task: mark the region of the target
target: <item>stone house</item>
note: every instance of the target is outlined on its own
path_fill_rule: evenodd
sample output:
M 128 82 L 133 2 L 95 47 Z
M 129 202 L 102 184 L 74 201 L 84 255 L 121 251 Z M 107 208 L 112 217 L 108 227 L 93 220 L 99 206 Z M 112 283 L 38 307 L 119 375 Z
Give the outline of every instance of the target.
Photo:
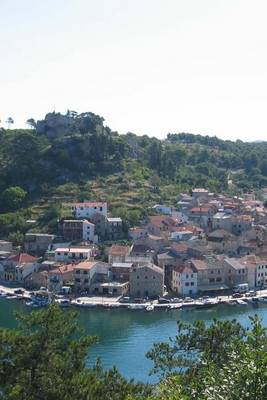
M 24 244 L 26 252 L 27 252 L 38 255 L 43 255 L 49 248 L 55 238 L 55 235 L 40 233 L 26 233 L 25 238 Z
M 164 293 L 164 271 L 159 267 L 153 264 L 146 265 L 140 265 L 133 268 L 130 273 L 130 279 L 129 283 L 130 287 L 130 296 L 133 297 L 141 297 L 141 298 L 162 296 Z

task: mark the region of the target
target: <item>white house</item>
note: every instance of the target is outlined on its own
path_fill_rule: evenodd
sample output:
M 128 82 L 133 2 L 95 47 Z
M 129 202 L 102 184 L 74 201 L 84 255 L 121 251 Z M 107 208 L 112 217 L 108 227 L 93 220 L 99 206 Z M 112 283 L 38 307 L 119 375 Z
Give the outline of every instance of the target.
M 83 202 L 81 203 L 75 203 L 71 204 L 71 209 L 73 213 L 76 218 L 89 218 L 96 213 L 98 213 L 106 217 L 107 217 L 107 203 L 105 202 Z
M 80 248 L 72 247 L 60 247 L 62 248 L 57 248 L 55 251 L 55 261 L 60 262 L 69 263 L 77 261 L 80 261 L 89 260 L 92 255 L 92 248 L 86 247 L 78 247 Z
M 178 266 L 173 268 L 172 275 L 172 283 L 171 281 L 172 290 L 178 294 L 182 296 L 187 296 L 196 295 L 198 291 L 197 282 L 197 271 L 196 271 L 191 267 L 187 265 L 183 265 L 178 267 Z

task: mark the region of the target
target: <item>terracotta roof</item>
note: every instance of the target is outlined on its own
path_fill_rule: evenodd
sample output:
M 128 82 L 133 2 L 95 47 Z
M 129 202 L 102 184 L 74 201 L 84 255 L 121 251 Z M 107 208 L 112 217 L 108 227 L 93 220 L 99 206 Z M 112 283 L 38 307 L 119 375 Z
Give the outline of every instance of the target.
M 206 262 L 202 260 L 194 259 L 192 260 L 191 261 L 191 262 L 193 266 L 194 267 L 198 270 L 206 270 L 208 267 L 207 262 Z
M 109 252 L 112 255 L 124 255 L 128 254 L 129 250 L 130 250 L 129 246 L 116 245 L 112 245 Z
M 34 257 L 26 253 L 21 253 L 9 257 L 9 261 L 10 260 L 14 262 L 18 262 L 18 264 L 29 263 L 31 263 L 37 261 L 37 258 Z
M 88 270 L 92 269 L 95 265 L 99 263 L 98 261 L 83 261 L 85 262 L 81 262 L 78 264 L 74 265 L 74 270 L 80 269 L 84 269 Z
M 176 226 L 182 222 L 181 220 L 173 218 L 169 216 L 163 215 L 159 215 L 155 216 L 150 216 L 149 218 L 149 222 L 154 225 L 158 227 L 161 227 L 163 223 L 164 224 L 170 226 Z
M 68 264 L 66 265 L 62 265 L 52 270 L 48 271 L 49 274 L 60 274 L 60 275 L 68 273 L 73 272 L 75 267 L 75 264 Z
M 182 243 L 180 244 L 172 244 L 172 249 L 179 253 L 185 253 L 187 252 L 188 246 Z
M 183 273 L 190 274 L 195 273 L 197 272 L 195 268 L 188 265 L 179 265 L 181 266 L 176 266 L 172 269 L 175 271 L 179 273 Z
M 194 207 L 189 211 L 194 212 L 204 213 L 209 212 L 210 208 L 211 207 Z

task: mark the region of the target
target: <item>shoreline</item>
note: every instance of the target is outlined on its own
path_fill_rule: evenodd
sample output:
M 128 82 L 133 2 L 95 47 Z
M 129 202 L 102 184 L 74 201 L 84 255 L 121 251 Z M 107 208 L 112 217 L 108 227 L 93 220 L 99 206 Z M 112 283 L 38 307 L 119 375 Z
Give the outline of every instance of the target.
M 156 300 L 143 303 L 137 303 L 131 302 L 127 303 L 119 302 L 119 298 L 102 297 L 90 296 L 78 297 L 71 300 L 66 298 L 58 298 L 54 300 L 57 303 L 62 307 L 96 308 L 113 309 L 117 309 L 122 308 L 131 311 L 137 311 L 144 310 L 150 312 L 156 310 L 164 310 L 168 311 L 173 310 L 180 310 L 184 308 L 194 308 L 199 309 L 212 308 L 221 305 L 221 304 L 235 306 L 243 306 L 251 304 L 254 305 L 267 303 L 267 289 L 255 291 L 255 296 L 246 297 L 245 295 L 239 298 L 235 298 L 232 296 L 225 296 L 209 297 L 208 299 L 196 298 L 191 301 L 181 299 L 181 302 L 172 302 L 161 304 Z M 0 284 L 0 293 L 2 293 L 2 298 L 13 300 L 31 301 L 32 296 L 30 294 L 31 292 L 26 290 L 23 288 L 10 288 Z M 23 290 L 24 294 L 18 294 L 14 293 L 19 289 Z

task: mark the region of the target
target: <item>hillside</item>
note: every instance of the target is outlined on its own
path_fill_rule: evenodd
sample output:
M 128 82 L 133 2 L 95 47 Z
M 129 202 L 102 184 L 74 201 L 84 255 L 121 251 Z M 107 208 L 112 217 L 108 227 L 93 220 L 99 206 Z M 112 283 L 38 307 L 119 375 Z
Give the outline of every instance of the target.
M 51 112 L 41 121 L 27 120 L 32 129 L 16 129 L 0 130 L 0 237 L 24 233 L 31 227 L 25 221 L 29 219 L 37 219 L 36 229 L 47 231 L 55 231 L 57 224 L 57 219 L 68 214 L 60 206 L 64 201 L 89 199 L 108 200 L 113 215 L 120 215 L 126 219 L 129 225 L 133 225 L 149 211 L 149 207 L 156 202 L 175 204 L 176 197 L 181 191 L 185 191 L 197 186 L 204 186 L 213 191 L 225 191 L 236 193 L 267 186 L 267 143 L 250 143 L 226 141 L 213 137 L 181 133 L 168 134 L 167 139 L 163 141 L 145 136 L 139 136 L 132 133 L 121 135 L 105 126 L 103 118 L 92 113 L 79 114 L 74 111 L 68 111 L 66 115 Z

